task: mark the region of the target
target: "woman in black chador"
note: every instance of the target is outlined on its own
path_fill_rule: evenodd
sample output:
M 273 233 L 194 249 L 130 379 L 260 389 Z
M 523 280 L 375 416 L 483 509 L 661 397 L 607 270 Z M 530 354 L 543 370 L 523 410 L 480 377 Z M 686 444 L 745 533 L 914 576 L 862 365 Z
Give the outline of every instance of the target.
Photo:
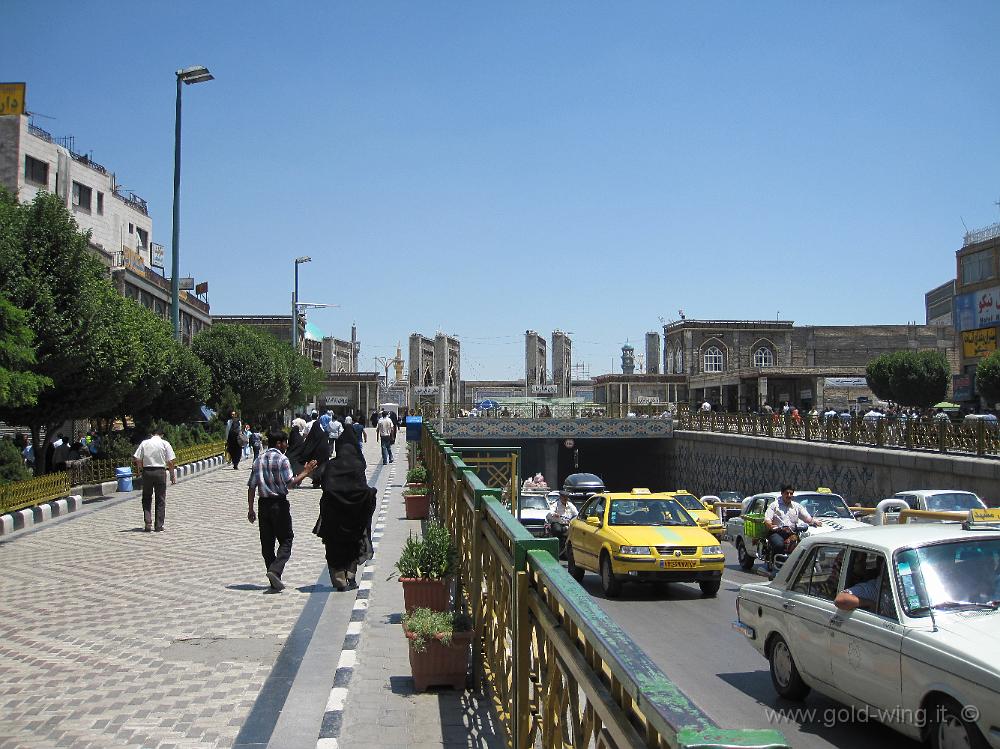
M 336 443 L 336 457 L 327 464 L 323 479 L 323 492 L 320 504 L 320 515 L 316 530 L 326 546 L 326 557 L 333 585 L 343 591 L 355 580 L 357 568 L 372 557 L 371 522 L 376 504 L 376 489 L 368 485 L 361 454 L 353 430 L 344 430 Z
M 290 449 L 289 459 L 294 464 L 299 463 L 304 464 L 311 460 L 317 460 L 317 466 L 312 475 L 312 488 L 321 488 L 323 473 L 327 466 L 332 449 L 328 434 L 317 420 L 309 430 L 302 443 L 293 453 Z

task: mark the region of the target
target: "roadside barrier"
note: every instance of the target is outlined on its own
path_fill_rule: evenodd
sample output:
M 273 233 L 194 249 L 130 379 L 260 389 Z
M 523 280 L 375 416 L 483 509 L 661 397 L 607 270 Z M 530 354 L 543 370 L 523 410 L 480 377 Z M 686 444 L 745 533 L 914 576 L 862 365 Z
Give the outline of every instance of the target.
M 781 733 L 774 730 L 721 730 L 687 698 L 569 574 L 557 561 L 558 540 L 534 538 L 503 506 L 501 486 L 487 486 L 456 450 L 425 423 L 420 447 L 427 467 L 433 510 L 455 539 L 460 556 L 456 600 L 473 617 L 476 638 L 473 648 L 474 669 L 490 695 L 509 748 L 516 749 L 539 746 L 548 749 L 589 746 L 656 749 L 706 747 L 752 747 L 777 749 L 789 746 Z

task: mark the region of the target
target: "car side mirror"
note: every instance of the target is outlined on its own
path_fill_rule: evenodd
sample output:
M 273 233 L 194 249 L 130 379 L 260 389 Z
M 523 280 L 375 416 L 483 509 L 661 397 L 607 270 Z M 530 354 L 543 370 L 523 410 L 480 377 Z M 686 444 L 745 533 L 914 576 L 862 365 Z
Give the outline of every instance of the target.
M 601 522 L 599 518 L 595 516 L 590 516 L 586 518 L 586 523 L 590 526 L 599 528 L 601 526 Z

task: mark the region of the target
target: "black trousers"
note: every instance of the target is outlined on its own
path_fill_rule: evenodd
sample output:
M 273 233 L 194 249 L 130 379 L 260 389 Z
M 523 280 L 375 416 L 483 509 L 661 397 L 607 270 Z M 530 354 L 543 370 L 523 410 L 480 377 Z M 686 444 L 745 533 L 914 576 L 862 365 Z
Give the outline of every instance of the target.
M 163 528 L 165 520 L 166 478 L 166 470 L 162 469 L 145 468 L 143 472 L 142 505 L 144 513 L 144 519 L 147 524 L 153 522 L 151 515 L 153 508 L 153 500 L 155 494 L 155 526 L 158 530 Z
M 262 555 L 268 570 L 280 577 L 287 562 L 290 557 L 293 540 L 292 522 L 289 503 L 286 496 L 277 497 L 260 497 L 257 516 L 261 545 Z M 279 543 L 276 554 L 275 550 L 275 542 Z

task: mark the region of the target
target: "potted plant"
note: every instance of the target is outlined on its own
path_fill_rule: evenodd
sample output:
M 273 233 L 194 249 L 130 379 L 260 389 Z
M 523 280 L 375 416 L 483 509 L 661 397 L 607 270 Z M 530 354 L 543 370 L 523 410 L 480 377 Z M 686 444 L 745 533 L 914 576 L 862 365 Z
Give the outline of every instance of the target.
M 422 487 L 407 488 L 404 498 L 406 513 L 405 515 L 406 519 L 423 519 L 428 516 L 430 505 L 429 487 L 420 486 Z
M 450 579 L 454 574 L 457 557 L 457 550 L 446 528 L 435 522 L 427 525 L 423 538 L 409 537 L 396 564 L 404 594 L 404 607 L 407 612 L 419 607 L 440 611 L 448 611 L 450 594 Z
M 409 657 L 415 689 L 420 692 L 433 685 L 448 685 L 464 691 L 468 666 L 470 647 L 473 638 L 472 621 L 467 615 L 458 613 L 438 612 L 425 608 L 418 608 L 403 616 L 403 630 L 409 641 Z
M 408 487 L 421 487 L 425 485 L 427 478 L 427 472 L 425 467 L 418 465 L 408 470 L 406 476 L 406 483 Z

